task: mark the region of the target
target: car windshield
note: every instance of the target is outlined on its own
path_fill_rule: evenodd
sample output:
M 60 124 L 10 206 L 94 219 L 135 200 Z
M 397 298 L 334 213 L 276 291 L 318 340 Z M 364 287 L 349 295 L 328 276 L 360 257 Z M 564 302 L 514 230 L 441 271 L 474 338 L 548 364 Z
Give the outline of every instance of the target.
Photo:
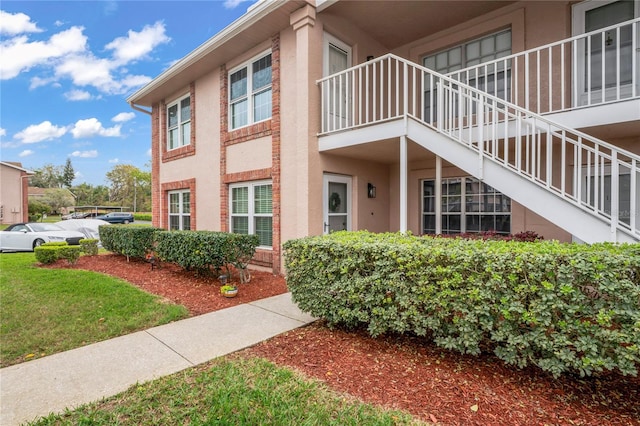
M 30 228 L 35 232 L 52 231 L 60 231 L 64 230 L 60 227 L 54 224 L 48 223 L 33 223 L 29 224 Z

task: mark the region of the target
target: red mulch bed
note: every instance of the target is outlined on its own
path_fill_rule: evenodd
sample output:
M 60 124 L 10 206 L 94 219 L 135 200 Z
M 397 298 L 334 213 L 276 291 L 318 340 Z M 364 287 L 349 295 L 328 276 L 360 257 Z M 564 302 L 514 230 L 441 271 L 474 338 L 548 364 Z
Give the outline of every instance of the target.
M 48 267 L 55 268 L 67 268 L 88 270 L 100 272 L 121 278 L 150 293 L 162 296 L 175 303 L 187 307 L 192 315 L 198 315 L 249 302 L 285 293 L 288 291 L 284 278 L 268 272 L 258 271 L 251 271 L 251 282 L 247 284 L 237 284 L 239 288 L 238 295 L 234 298 L 227 298 L 222 296 L 219 291 L 220 285 L 216 277 L 206 277 L 198 276 L 194 271 L 186 271 L 174 264 L 162 263 L 157 267 L 151 269 L 151 265 L 144 260 L 132 258 L 128 262 L 124 256 L 112 254 L 93 256 L 81 256 L 76 264 L 70 265 L 65 261 L 61 260 Z M 239 283 L 237 275 L 231 279 Z
M 239 355 L 264 357 L 280 365 L 291 367 L 325 382 L 331 387 L 369 402 L 407 411 L 423 420 L 444 425 L 640 425 L 640 379 L 611 374 L 598 378 L 565 377 L 555 380 L 534 367 L 519 371 L 488 354 L 479 357 L 465 356 L 444 350 L 416 337 L 390 336 L 372 339 L 362 330 L 348 331 L 327 328 L 321 321 L 287 333 L 243 351 Z M 287 292 L 285 280 L 268 272 L 253 271 L 251 283 L 240 286 L 239 296 L 228 300 L 217 293 L 218 283 L 214 278 L 204 279 L 173 265 L 165 265 L 151 272 L 149 264 L 135 260 L 128 262 L 122 256 L 103 255 L 81 258 L 73 268 L 93 270 L 118 276 L 148 291 L 184 305 L 195 315 Z M 53 267 L 70 267 L 62 262 Z

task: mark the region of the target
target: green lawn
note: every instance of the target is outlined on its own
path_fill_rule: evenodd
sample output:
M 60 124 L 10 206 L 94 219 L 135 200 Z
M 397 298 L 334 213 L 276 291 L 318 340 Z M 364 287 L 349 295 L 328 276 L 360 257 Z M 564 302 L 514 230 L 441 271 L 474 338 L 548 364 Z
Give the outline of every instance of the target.
M 34 253 L 2 253 L 0 257 L 0 366 L 4 367 L 31 359 L 63 351 L 187 317 L 188 313 L 186 307 L 164 303 L 159 297 L 145 293 L 124 281 L 102 274 L 87 271 L 37 268 Z
M 30 424 L 39 425 L 180 425 L 347 425 L 415 425 L 422 424 L 405 413 L 387 410 L 357 401 L 350 397 L 335 393 L 318 381 L 307 380 L 297 373 L 278 367 L 264 360 L 227 357 L 150 382 L 134 386 L 125 392 L 97 403 L 90 404 L 60 415 L 52 415 Z

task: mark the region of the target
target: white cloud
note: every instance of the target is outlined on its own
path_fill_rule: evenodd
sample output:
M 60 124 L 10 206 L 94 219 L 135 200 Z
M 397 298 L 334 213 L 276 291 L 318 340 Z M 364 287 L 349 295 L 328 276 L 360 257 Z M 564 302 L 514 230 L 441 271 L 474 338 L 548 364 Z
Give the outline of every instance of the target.
M 170 38 L 165 33 L 165 27 L 163 23 L 158 21 L 153 26 L 147 25 L 139 32 L 129 30 L 126 37 L 118 37 L 104 47 L 113 51 L 113 57 L 115 62 L 119 64 L 126 64 L 130 62 L 144 58 L 158 45 L 169 42 Z
M 112 64 L 106 59 L 97 58 L 90 54 L 86 55 L 68 55 L 56 68 L 56 76 L 61 77 L 69 77 L 76 86 L 93 86 L 105 93 L 114 93 L 118 91 L 118 83 L 115 82 L 111 74 Z
M 111 119 L 114 122 L 125 122 L 130 120 L 134 118 L 135 117 L 135 113 L 131 112 L 123 112 L 118 114 Z
M 74 179 L 82 178 L 84 175 L 79 171 L 75 171 L 74 174 Z
M 42 65 L 53 59 L 63 57 L 72 53 L 84 51 L 86 47 L 87 37 L 83 33 L 84 28 L 80 27 L 72 27 L 72 28 L 53 35 L 48 41 L 39 41 L 29 42 L 27 36 L 18 36 L 5 41 L 0 41 L 0 48 L 2 51 L 2 60 L 0 63 L 0 79 L 10 79 L 15 77 L 21 72 L 26 71 L 37 65 Z
M 31 155 L 35 153 L 35 151 L 27 149 L 28 150 L 24 150 L 17 155 L 20 157 L 25 157 Z
M 0 10 L 0 34 L 14 35 L 33 32 L 41 32 L 42 30 L 38 28 L 36 24 L 32 22 L 30 17 L 26 14 L 20 13 L 13 14 Z
M 94 158 L 98 156 L 98 151 L 96 150 L 91 150 L 87 151 L 75 151 L 70 154 L 70 156 L 74 157 L 85 158 Z
M 70 131 L 75 139 L 92 137 L 96 136 L 111 137 L 120 137 L 120 133 L 121 125 L 117 125 L 110 128 L 103 127 L 102 123 L 95 118 L 89 118 L 91 119 L 78 120 Z
M 152 25 L 147 25 L 140 31 L 129 30 L 126 36 L 116 38 L 104 46 L 108 56 L 101 57 L 88 50 L 88 39 L 84 34 L 84 27 L 76 26 L 53 34 L 50 38 L 41 40 L 32 40 L 26 32 L 42 31 L 32 23 L 27 15 L 21 14 L 14 15 L 2 13 L 2 31 L 12 36 L 5 39 L 0 39 L 0 49 L 2 56 L 0 63 L 0 80 L 13 79 L 21 73 L 40 67 L 50 73 L 31 76 L 30 90 L 50 84 L 58 85 L 61 79 L 70 79 L 74 85 L 80 88 L 90 86 L 105 94 L 125 94 L 151 81 L 150 76 L 130 74 L 124 66 L 128 63 L 148 58 L 152 51 L 158 46 L 172 40 L 165 34 L 165 25 L 159 21 Z M 86 94 L 80 95 L 79 91 L 66 94 L 68 100 L 86 100 Z M 61 21 L 56 21 L 55 26 L 64 25 Z M 6 15 L 12 19 L 4 19 Z
M 251 0 L 225 0 L 224 3 L 224 7 L 227 9 L 231 9 L 235 8 L 242 3 Z
M 74 101 L 78 101 L 89 100 L 91 99 L 91 95 L 89 92 L 75 89 L 65 93 L 64 95 L 67 100 Z
M 149 148 L 146 153 L 147 156 L 150 157 L 152 156 L 152 150 L 153 149 Z
M 5 136 L 6 134 L 6 129 L 2 128 L 0 128 L 0 136 Z
M 63 26 L 64 24 L 64 22 L 60 20 L 56 20 L 54 23 L 55 26 L 58 27 Z
M 119 163 L 119 159 L 117 158 L 112 159 L 108 160 L 108 163 L 113 163 L 111 164 Z
M 53 125 L 50 121 L 45 121 L 36 125 L 31 125 L 16 134 L 14 137 L 24 143 L 35 143 L 58 138 L 62 136 L 67 132 L 67 128 Z

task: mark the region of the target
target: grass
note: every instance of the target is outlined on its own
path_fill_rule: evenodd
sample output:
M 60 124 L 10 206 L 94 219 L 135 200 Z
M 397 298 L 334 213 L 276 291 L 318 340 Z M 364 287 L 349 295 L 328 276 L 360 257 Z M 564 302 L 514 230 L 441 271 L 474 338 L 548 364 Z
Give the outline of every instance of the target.
M 143 292 L 124 281 L 102 274 L 87 271 L 37 268 L 34 253 L 2 253 L 0 257 L 0 300 L 0 366 L 4 367 L 31 359 L 67 350 L 187 317 L 189 312 L 185 307 L 166 303 L 159 297 Z
M 399 425 L 422 424 L 407 414 L 399 411 L 390 411 L 335 393 L 319 381 L 309 380 L 292 371 L 278 367 L 262 359 L 235 357 L 219 359 L 199 367 L 193 368 L 150 382 L 137 385 L 118 395 L 59 415 L 51 415 L 29 424 L 36 425 L 111 425 L 115 424 L 128 425 L 190 424 L 195 425 L 213 424 L 218 425 L 252 424 L 271 425 Z

